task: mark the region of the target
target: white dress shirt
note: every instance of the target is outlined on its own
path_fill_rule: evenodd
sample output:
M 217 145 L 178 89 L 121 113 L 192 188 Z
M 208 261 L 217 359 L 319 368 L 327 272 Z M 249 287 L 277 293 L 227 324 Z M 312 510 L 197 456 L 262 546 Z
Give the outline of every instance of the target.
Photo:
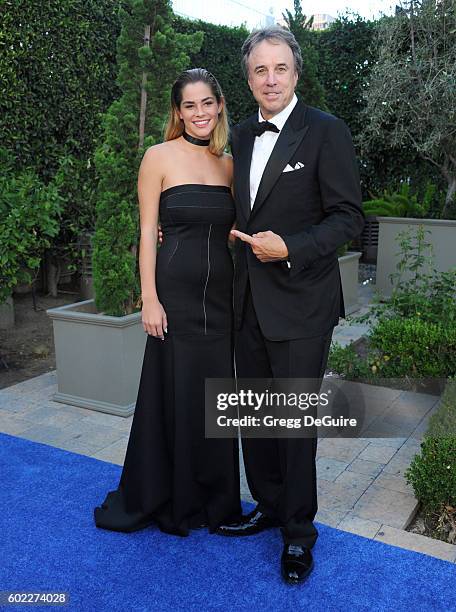
M 250 204 L 252 209 L 254 204 L 260 182 L 266 165 L 279 136 L 279 133 L 267 131 L 260 136 L 255 137 L 250 170 Z M 288 105 L 279 113 L 267 121 L 274 124 L 281 130 L 295 106 L 298 100 L 296 95 L 294 94 L 292 99 Z M 259 122 L 265 121 L 261 114 L 260 108 L 258 110 L 258 118 Z

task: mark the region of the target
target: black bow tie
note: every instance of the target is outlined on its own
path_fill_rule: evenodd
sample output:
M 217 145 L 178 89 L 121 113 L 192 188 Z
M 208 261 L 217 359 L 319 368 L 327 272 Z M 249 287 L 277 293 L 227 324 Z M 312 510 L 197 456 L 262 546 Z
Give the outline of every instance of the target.
M 255 136 L 260 136 L 267 131 L 271 131 L 276 133 L 280 132 L 279 128 L 274 124 L 267 121 L 258 122 L 260 121 L 254 121 L 251 126 L 252 127 L 252 131 Z

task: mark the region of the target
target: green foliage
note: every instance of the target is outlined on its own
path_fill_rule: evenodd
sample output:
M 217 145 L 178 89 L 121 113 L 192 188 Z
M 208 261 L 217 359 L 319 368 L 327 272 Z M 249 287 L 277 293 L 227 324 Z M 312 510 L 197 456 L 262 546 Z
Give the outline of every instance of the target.
M 80 243 L 81 235 L 87 232 L 93 232 L 95 225 L 95 210 L 96 180 L 95 167 L 91 159 L 80 159 L 73 155 L 65 155 L 59 159 L 59 167 L 51 182 L 57 189 L 61 204 L 61 219 L 59 232 L 53 240 L 49 250 L 50 256 L 63 257 L 69 262 L 68 269 L 74 271 L 80 266 L 84 253 L 80 253 Z
M 359 16 L 345 15 L 338 18 L 327 30 L 311 33 L 315 39 L 319 55 L 318 76 L 325 90 L 326 101 L 329 111 L 344 120 L 351 129 L 360 163 L 360 173 L 364 199 L 372 199 L 374 193 L 381 193 L 384 189 L 395 190 L 405 181 L 409 181 L 417 187 L 417 191 L 423 191 L 425 182 L 429 179 L 436 183 L 439 190 L 446 188 L 446 183 L 435 166 L 420 157 L 418 153 L 409 146 L 397 146 L 393 148 L 382 138 L 377 139 L 375 146 L 367 146 L 363 134 L 368 117 L 363 114 L 367 104 L 366 96 L 369 88 L 371 70 L 376 64 L 378 57 L 378 47 L 374 44 L 376 29 L 382 20 L 377 22 L 365 20 Z M 432 216 L 440 217 L 443 204 Z
M 200 31 L 204 32 L 204 44 L 199 51 L 189 52 L 189 60 L 185 68 L 201 67 L 205 68 L 215 75 L 220 84 L 226 100 L 230 123 L 235 124 L 244 119 L 254 112 L 257 107 L 241 68 L 241 47 L 250 32 L 244 27 L 232 27 L 215 25 L 201 21 L 193 21 L 174 16 L 174 23 L 175 30 L 181 33 L 191 34 Z
M 456 542 L 455 516 L 456 506 L 456 379 L 452 378 L 448 381 L 437 412 L 430 419 L 428 430 L 421 445 L 421 453 L 415 456 L 405 474 L 408 483 L 412 485 L 416 497 L 422 504 L 426 516 L 432 519 L 437 528 L 437 536 L 453 543 Z
M 361 117 L 365 125 L 361 137 L 366 150 L 407 148 L 435 166 L 446 184 L 446 200 L 441 217 L 446 218 L 454 204 L 456 193 L 456 108 L 454 102 L 456 71 L 456 3 L 452 0 L 417 2 L 413 0 L 405 3 L 402 11 L 393 17 L 379 20 L 375 42 L 378 58 L 369 78 L 369 86 L 366 90 L 366 106 Z
M 324 89 L 318 78 L 318 52 L 312 32 L 313 16 L 308 18 L 302 13 L 301 0 L 294 0 L 294 13 L 286 9 L 283 17 L 289 30 L 293 33 L 301 49 L 303 64 L 302 74 L 298 82 L 296 90 L 306 104 L 327 110 Z
M 456 435 L 456 378 L 453 377 L 448 380 L 437 412 L 432 415 L 429 420 L 427 435 L 431 437 L 445 437 L 448 435 Z M 453 459 L 456 460 L 456 454 Z
M 74 262 L 70 266 L 73 270 L 78 259 L 77 237 L 83 231 L 93 229 L 95 212 L 93 194 L 96 184 L 94 168 L 90 163 L 101 126 L 100 116 L 119 93 L 115 81 L 115 43 L 119 30 L 117 11 L 120 0 L 65 0 L 44 3 L 38 0 L 12 0 L 2 4 L 0 46 L 0 141 L 14 158 L 13 164 L 18 172 L 29 167 L 52 190 L 57 187 L 61 201 L 61 221 L 58 233 L 50 236 L 46 246 L 53 254 L 66 255 Z
M 400 246 L 400 255 L 396 272 L 392 274 L 393 289 L 390 299 L 385 303 L 376 303 L 367 316 L 357 317 L 357 321 L 373 320 L 374 324 L 368 337 L 368 352 L 364 357 L 358 356 L 353 347 L 339 348 L 330 361 L 331 367 L 337 372 L 354 378 L 359 377 L 388 378 L 400 377 L 417 378 L 441 378 L 456 374 L 456 269 L 438 273 L 433 266 L 431 245 L 426 242 L 424 226 L 418 226 L 415 233 L 410 229 L 399 234 L 397 240 Z
M 381 320 L 371 331 L 368 336 L 368 354 L 360 358 L 352 344 L 345 347 L 334 345 L 331 349 L 328 363 L 330 369 L 351 379 L 362 379 L 373 382 L 377 379 L 405 378 L 410 379 L 440 379 L 456 373 L 456 324 L 449 327 L 442 324 L 432 323 L 417 317 L 405 319 L 396 318 Z
M 380 320 L 378 324 L 373 328 L 368 336 L 369 348 L 369 358 L 375 362 L 375 374 L 380 377 L 391 378 L 400 377 L 423 378 L 442 378 L 456 373 L 456 325 L 447 326 L 441 323 L 432 323 L 417 316 L 409 318 L 396 318 Z
M 310 33 L 318 53 L 317 76 L 324 89 L 326 104 L 329 111 L 344 120 L 350 128 L 360 162 L 359 166 L 364 200 L 373 199 L 373 194 L 382 193 L 385 188 L 389 191 L 398 190 L 403 182 L 409 182 L 414 186 L 414 190 L 422 199 L 428 179 L 436 184 L 439 193 L 446 189 L 446 182 L 435 165 L 421 157 L 418 152 L 409 146 L 396 146 L 392 148 L 388 142 L 380 137 L 374 146 L 367 146 L 363 135 L 366 123 L 370 119 L 364 114 L 367 104 L 367 93 L 369 89 L 371 72 L 378 59 L 379 49 L 375 43 L 377 27 L 382 23 L 382 19 L 376 22 L 362 19 L 360 16 L 346 15 L 340 17 L 325 30 Z M 440 218 L 445 202 L 434 199 L 434 206 L 430 211 L 430 217 Z M 448 211 L 447 218 L 452 218 Z
M 417 225 L 415 230 L 409 229 L 399 233 L 396 239 L 400 249 L 398 253 L 399 258 L 396 267 L 396 271 L 389 276 L 393 286 L 390 298 L 386 302 L 380 301 L 380 296 L 377 297 L 368 314 L 355 317 L 356 321 L 361 322 L 376 320 L 390 319 L 395 317 L 406 318 L 418 317 L 427 322 L 449 325 L 456 325 L 456 269 L 452 269 L 442 272 L 435 269 L 433 262 L 433 249 L 431 243 L 426 241 L 426 233 L 430 233 L 421 225 Z
M 390 277 L 393 287 L 392 293 L 389 301 L 376 312 L 383 318 L 390 318 L 394 316 L 405 317 L 419 317 L 423 320 L 432 323 L 441 323 L 448 326 L 456 325 L 456 269 L 452 269 L 442 272 L 436 270 L 433 265 L 433 252 L 432 245 L 426 241 L 425 233 L 430 231 L 425 229 L 420 224 L 414 233 L 410 229 L 399 233 L 397 238 L 400 248 L 400 257 L 396 266 L 397 270 Z M 408 277 L 403 277 L 406 272 Z
M 0 304 L 11 294 L 11 289 L 19 283 L 33 281 L 30 272 L 39 268 L 43 248 L 50 246 L 50 240 L 58 233 L 61 210 L 61 203 L 56 186 L 52 184 L 46 187 L 33 170 L 25 168 L 19 172 L 14 169 L 13 159 L 5 149 L 0 149 Z
M 324 87 L 327 105 L 330 111 L 345 121 L 354 135 L 360 132 L 362 127 L 359 114 L 365 105 L 363 93 L 375 57 L 371 49 L 372 40 L 375 22 L 363 20 L 359 15 L 354 17 L 340 16 L 327 30 L 312 33 L 316 43 L 319 57 L 318 70 L 319 79 Z
M 39 0 L 12 0 L 1 3 L 0 70 L 1 94 L 0 101 L 0 143 L 14 154 L 16 168 L 32 167 L 46 183 L 58 169 L 58 161 L 63 153 L 83 158 L 89 157 L 100 129 L 100 113 L 106 109 L 117 93 L 115 82 L 115 40 L 118 34 L 117 2 L 110 0 L 60 0 L 56 2 L 43 2 Z
M 417 194 L 411 194 L 410 184 L 406 183 L 402 184 L 400 191 L 388 193 L 386 189 L 383 193 L 383 197 L 363 202 L 364 211 L 366 215 L 396 217 L 423 218 L 427 216 L 436 188 L 433 183 L 428 182 L 424 197 L 423 202 L 419 203 Z
M 331 344 L 328 362 L 328 369 L 345 376 L 350 379 L 358 380 L 361 379 L 368 379 L 370 376 L 370 371 L 366 360 L 360 359 L 353 344 L 350 344 L 343 348 L 339 343 L 335 342 Z
M 116 81 L 122 93 L 121 97 L 112 103 L 103 120 L 103 140 L 95 155 L 96 172 L 99 178 L 96 211 L 96 229 L 93 241 L 93 278 L 97 309 L 109 315 L 120 316 L 132 313 L 140 295 L 137 253 L 139 226 L 139 215 L 136 192 L 137 174 L 141 158 L 146 148 L 161 141 L 163 128 L 169 106 L 170 90 L 173 81 L 189 62 L 187 51 L 198 49 L 202 42 L 202 33 L 188 35 L 176 33 L 171 25 L 173 17 L 169 0 L 128 0 L 120 11 L 121 31 L 117 44 L 119 73 Z M 139 128 L 141 88 L 144 78 L 147 97 L 144 146 L 140 147 Z M 150 25 L 150 49 L 145 44 L 145 28 Z
M 349 243 L 345 243 L 337 248 L 337 256 L 340 257 L 346 255 L 349 249 Z

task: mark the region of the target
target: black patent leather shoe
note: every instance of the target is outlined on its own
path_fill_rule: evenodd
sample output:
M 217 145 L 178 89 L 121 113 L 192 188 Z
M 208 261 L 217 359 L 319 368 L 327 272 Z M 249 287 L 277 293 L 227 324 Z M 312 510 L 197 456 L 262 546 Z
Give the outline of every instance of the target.
M 257 510 L 255 510 L 247 515 L 242 517 L 241 521 L 231 524 L 219 526 L 215 531 L 216 535 L 231 536 L 247 536 L 256 534 L 268 529 L 278 526 L 278 522 Z
M 284 580 L 289 584 L 297 584 L 304 581 L 308 577 L 312 570 L 314 565 L 312 554 L 310 549 L 301 545 L 285 544 L 281 559 L 281 570 Z

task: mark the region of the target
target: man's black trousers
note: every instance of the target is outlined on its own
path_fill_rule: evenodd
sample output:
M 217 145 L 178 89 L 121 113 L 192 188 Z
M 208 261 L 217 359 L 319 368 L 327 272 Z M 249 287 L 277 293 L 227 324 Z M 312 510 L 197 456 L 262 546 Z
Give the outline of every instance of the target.
M 317 438 L 245 438 L 241 441 L 248 485 L 260 511 L 269 516 L 278 520 L 285 543 L 303 544 L 311 549 L 318 536 L 318 532 L 313 522 L 317 509 L 316 459 Z M 251 293 L 248 286 L 245 302 L 242 326 L 236 333 L 235 346 L 236 374 L 238 378 L 306 378 L 319 380 L 317 392 L 325 371 L 333 329 L 323 336 L 281 341 L 270 341 L 264 338 L 254 308 Z

